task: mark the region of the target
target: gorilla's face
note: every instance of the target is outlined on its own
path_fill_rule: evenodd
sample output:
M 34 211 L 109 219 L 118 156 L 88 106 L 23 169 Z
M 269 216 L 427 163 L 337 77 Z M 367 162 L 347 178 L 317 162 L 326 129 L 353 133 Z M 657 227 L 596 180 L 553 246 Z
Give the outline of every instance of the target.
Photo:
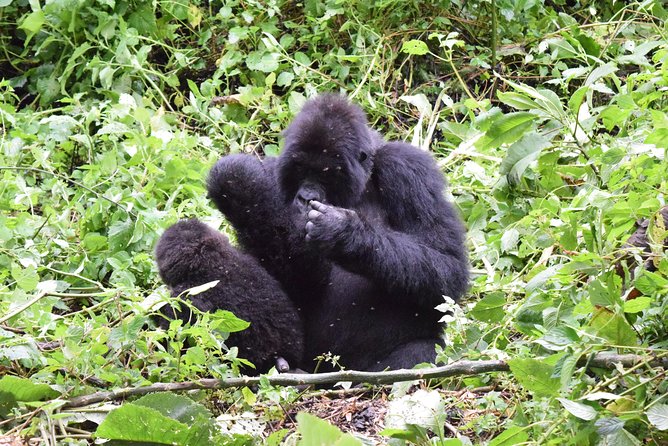
M 312 150 L 300 150 L 294 147 L 287 147 L 279 162 L 279 178 L 286 201 L 291 202 L 301 211 L 307 210 L 309 202 L 313 200 L 345 208 L 351 207 L 359 200 L 367 185 L 372 167 L 372 160 L 370 154 L 357 148 L 347 147 L 332 147 L 318 151 Z
M 307 102 L 285 132 L 285 146 L 278 162 L 278 174 L 282 192 L 287 203 L 293 202 L 300 210 L 306 210 L 310 201 L 315 200 L 335 206 L 348 208 L 354 206 L 359 200 L 365 189 L 371 173 L 374 151 L 381 140 L 380 136 L 368 127 L 364 113 L 341 96 L 333 95 L 325 95 L 314 101 Z

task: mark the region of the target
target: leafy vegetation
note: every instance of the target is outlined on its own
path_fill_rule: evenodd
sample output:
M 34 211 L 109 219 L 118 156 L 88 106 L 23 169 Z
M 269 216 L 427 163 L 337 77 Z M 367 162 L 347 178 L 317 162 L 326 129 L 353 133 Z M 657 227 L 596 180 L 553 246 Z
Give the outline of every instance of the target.
M 195 326 L 175 322 L 165 331 L 155 329 L 149 318 L 159 305 L 175 304 L 157 276 L 151 251 L 161 231 L 181 218 L 195 216 L 229 233 L 230 229 L 207 200 L 202 178 L 218 156 L 232 152 L 279 153 L 281 131 L 306 98 L 323 91 L 343 91 L 365 108 L 374 127 L 432 152 L 449 180 L 452 196 L 467 224 L 475 279 L 469 297 L 457 307 L 446 303 L 446 345 L 438 355 L 443 363 L 464 359 L 508 359 L 511 372 L 436 381 L 423 398 L 410 402 L 430 408 L 435 417 L 388 426 L 383 435 L 394 444 L 658 445 L 668 443 L 668 381 L 668 262 L 663 241 L 668 233 L 660 215 L 668 190 L 668 13 L 663 2 L 508 0 L 379 1 L 307 0 L 303 3 L 274 0 L 185 1 L 71 0 L 0 0 L 0 374 L 0 433 L 42 438 L 45 444 L 87 444 L 97 437 L 121 444 L 240 444 L 289 442 L 300 436 L 302 444 L 359 444 L 359 440 L 309 415 L 299 415 L 296 435 L 283 430 L 233 431 L 221 429 L 220 409 L 235 414 L 254 410 L 270 421 L 287 417 L 281 407 L 299 404 L 299 391 L 269 385 L 190 395 L 152 394 L 124 404 L 67 409 L 66 399 L 104 389 L 237 375 L 244 361 L 233 346 L 224 344 L 228 333 L 245 326 L 230 313 L 204 314 Z M 645 358 L 633 366 L 587 370 L 581 361 L 603 350 L 637 354 Z M 622 249 L 640 219 L 648 219 L 649 259 Z M 390 398 L 400 402 L 408 388 L 397 384 Z

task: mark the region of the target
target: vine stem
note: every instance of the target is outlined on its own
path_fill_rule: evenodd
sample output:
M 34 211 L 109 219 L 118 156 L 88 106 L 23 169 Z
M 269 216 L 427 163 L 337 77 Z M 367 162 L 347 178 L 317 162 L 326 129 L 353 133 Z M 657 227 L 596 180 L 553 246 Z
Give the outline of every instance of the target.
M 314 374 L 299 374 L 289 373 L 262 377 L 267 380 L 270 385 L 289 386 L 320 385 L 344 382 L 379 384 L 388 384 L 397 382 L 436 378 L 444 378 L 458 376 L 469 376 L 494 372 L 506 372 L 510 370 L 508 363 L 503 360 L 482 360 L 478 361 L 459 361 L 445 366 L 419 369 L 407 369 L 379 372 L 345 371 Z M 102 391 L 72 398 L 64 403 L 63 408 L 75 408 L 110 400 L 118 400 L 157 392 L 231 388 L 259 385 L 261 377 L 251 377 L 243 376 L 223 379 L 205 379 L 176 383 L 156 383 L 148 386 L 123 388 L 110 391 Z M 643 363 L 661 363 L 660 359 L 634 354 L 617 354 L 610 352 L 603 352 L 577 362 L 581 366 L 612 369 L 617 364 L 631 366 Z

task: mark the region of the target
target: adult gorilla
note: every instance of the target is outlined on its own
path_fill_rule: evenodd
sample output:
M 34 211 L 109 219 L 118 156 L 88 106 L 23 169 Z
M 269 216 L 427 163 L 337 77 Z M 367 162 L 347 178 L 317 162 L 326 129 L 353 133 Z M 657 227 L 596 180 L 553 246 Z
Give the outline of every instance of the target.
M 340 364 L 350 369 L 371 370 L 407 368 L 421 362 L 433 362 L 440 333 L 440 313 L 433 308 L 443 302 L 443 295 L 459 299 L 468 287 L 468 264 L 464 244 L 464 229 L 453 208 L 444 198 L 444 180 L 429 154 L 403 142 L 386 142 L 368 126 L 364 112 L 340 96 L 324 95 L 307 102 L 285 133 L 285 147 L 280 157 L 261 160 L 247 155 L 224 156 L 210 172 L 208 183 L 209 195 L 236 230 L 241 248 L 254 257 L 276 279 L 299 309 L 305 325 L 305 361 L 300 366 L 310 371 L 314 365 L 313 358 L 328 351 L 340 356 Z M 268 311 L 258 306 L 257 312 Z

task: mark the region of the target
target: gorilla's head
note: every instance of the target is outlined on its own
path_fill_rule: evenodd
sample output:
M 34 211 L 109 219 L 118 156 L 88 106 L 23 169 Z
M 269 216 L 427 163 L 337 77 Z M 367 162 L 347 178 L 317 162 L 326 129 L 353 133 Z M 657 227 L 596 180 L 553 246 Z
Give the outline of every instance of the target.
M 350 207 L 359 200 L 365 189 L 372 170 L 374 152 L 380 141 L 380 136 L 368 127 L 365 115 L 360 109 L 341 96 L 335 95 L 323 95 L 306 103 L 300 112 L 284 133 L 285 139 L 284 149 L 278 161 L 278 170 L 279 180 L 287 202 L 293 202 L 299 209 L 306 209 L 310 201 L 314 200 L 342 207 Z

